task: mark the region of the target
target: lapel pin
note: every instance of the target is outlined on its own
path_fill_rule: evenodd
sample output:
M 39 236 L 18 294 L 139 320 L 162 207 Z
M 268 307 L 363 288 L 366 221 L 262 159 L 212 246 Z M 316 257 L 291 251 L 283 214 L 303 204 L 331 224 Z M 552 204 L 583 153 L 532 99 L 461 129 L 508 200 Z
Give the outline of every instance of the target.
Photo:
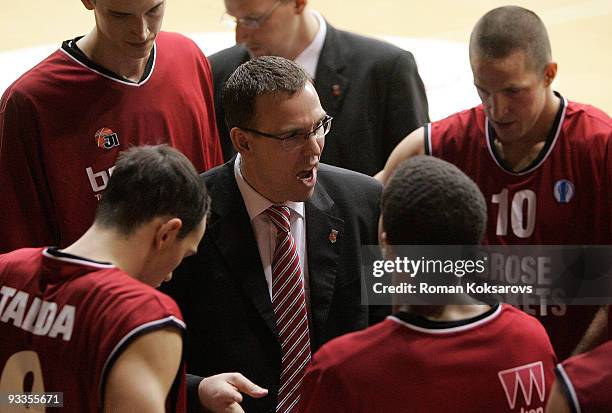
M 334 97 L 338 97 L 342 94 L 340 85 L 336 84 L 335 83 L 332 87 L 332 94 Z
M 332 229 L 330 233 L 328 238 L 331 243 L 335 243 L 337 240 L 338 231 L 334 229 Z

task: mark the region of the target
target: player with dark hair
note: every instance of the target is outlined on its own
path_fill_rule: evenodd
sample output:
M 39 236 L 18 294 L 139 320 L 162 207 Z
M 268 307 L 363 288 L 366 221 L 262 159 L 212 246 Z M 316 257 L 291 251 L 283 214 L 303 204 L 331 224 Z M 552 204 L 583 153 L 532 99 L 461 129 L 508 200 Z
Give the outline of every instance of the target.
M 64 247 L 75 241 L 91 225 L 98 202 L 107 184 L 118 154 L 131 146 L 166 143 L 184 153 L 200 173 L 223 162 L 215 120 L 210 68 L 208 61 L 195 43 L 181 35 L 160 31 L 166 5 L 166 0 L 82 0 L 83 5 L 95 15 L 95 27 L 87 34 L 64 42 L 59 49 L 16 80 L 5 92 L 0 103 L 0 186 L 2 190 L 0 222 L 0 253 L 18 248 L 49 245 Z
M 486 222 L 486 207 L 482 195 L 473 182 L 464 174 L 451 165 L 432 158 L 421 157 L 397 170 L 394 175 L 393 184 L 383 191 L 382 208 L 386 238 L 391 245 L 443 245 L 447 244 L 478 245 L 482 238 Z M 444 203 L 444 213 L 440 213 L 440 203 Z
M 554 352 L 544 329 L 536 319 L 506 304 L 486 305 L 464 295 L 462 304 L 432 305 L 402 305 L 396 313 L 380 323 L 365 330 L 343 336 L 329 342 L 316 353 L 304 379 L 301 412 L 414 412 L 459 413 L 517 411 L 535 411 L 544 407 L 553 378 Z M 434 157 L 417 156 L 399 165 L 383 192 L 380 231 L 380 240 L 385 260 L 395 260 L 399 245 L 478 244 L 483 236 L 486 222 L 486 203 L 476 184 L 455 166 Z
M 0 256 L 0 335 L 2 339 L 0 350 L 0 394 L 63 392 L 63 410 L 70 412 L 155 412 L 170 411 L 183 412 L 186 407 L 184 371 L 182 365 L 182 338 L 185 328 L 180 311 L 174 301 L 154 288 L 170 278 L 173 270 L 184 257 L 195 253 L 206 226 L 206 218 L 210 204 L 205 186 L 189 160 L 175 149 L 163 145 L 130 149 L 120 155 L 93 224 L 81 238 L 66 248 L 25 248 Z M 232 373 L 205 378 L 199 387 L 200 399 L 213 411 L 236 405 L 242 398 L 236 389 L 244 390 L 256 397 L 266 393 L 240 375 Z
M 114 172 L 118 175 L 113 186 L 107 189 L 95 213 L 95 222 L 99 227 L 112 229 L 127 236 L 133 233 L 135 229 L 157 216 L 176 216 L 182 223 L 177 235 L 181 238 L 195 229 L 201 222 L 209 205 L 209 201 L 201 186 L 188 180 L 192 178 L 193 166 L 184 160 L 184 155 L 165 146 L 156 148 L 148 148 L 144 147 L 128 156 L 121 155 L 117 165 L 122 167 Z M 147 191 L 135 191 L 134 187 L 143 186 L 151 189 Z
M 488 217 L 484 243 L 514 245 L 537 244 L 549 245 L 612 244 L 612 197 L 609 192 L 599 190 L 612 184 L 612 121 L 606 113 L 594 107 L 569 101 L 551 88 L 557 73 L 557 64 L 552 60 L 550 43 L 546 29 L 540 18 L 531 11 L 515 6 L 504 6 L 486 13 L 477 23 L 471 35 L 469 49 L 474 82 L 483 104 L 416 130 L 405 138 L 391 154 L 384 169 L 377 177 L 384 183 L 401 161 L 412 156 L 426 153 L 446 160 L 456 165 L 478 184 L 487 201 Z M 545 326 L 560 359 L 594 345 L 605 338 L 606 311 L 595 306 L 569 306 L 555 301 L 554 297 L 547 297 L 548 305 L 524 306 L 524 310 L 538 317 Z

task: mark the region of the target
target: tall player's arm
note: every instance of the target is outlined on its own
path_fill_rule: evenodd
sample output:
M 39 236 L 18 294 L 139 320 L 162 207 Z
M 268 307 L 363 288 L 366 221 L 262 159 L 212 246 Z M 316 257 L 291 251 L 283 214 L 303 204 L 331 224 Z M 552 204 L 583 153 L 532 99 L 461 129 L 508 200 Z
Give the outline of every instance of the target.
M 384 185 L 391 176 L 393 172 L 401 162 L 414 156 L 425 154 L 424 132 L 424 128 L 422 127 L 411 133 L 400 142 L 391 153 L 385 165 L 384 169 L 374 176 Z
M 18 248 L 51 245 L 57 245 L 57 233 L 46 177 L 41 156 L 45 149 L 41 147 L 41 138 L 36 113 L 31 102 L 27 97 L 10 87 L 5 93 L 0 101 L 0 191 L 1 195 L 0 200 L 0 235 L 0 253 L 7 252 Z
M 584 335 L 572 353 L 572 355 L 577 355 L 591 350 L 607 340 L 608 338 L 608 305 L 604 305 L 599 307 Z
M 177 328 L 168 327 L 143 334 L 134 340 L 123 352 L 116 361 L 108 374 L 104 397 L 104 411 L 110 413 L 135 413 L 164 413 L 167 396 L 180 368 L 182 357 L 182 336 Z

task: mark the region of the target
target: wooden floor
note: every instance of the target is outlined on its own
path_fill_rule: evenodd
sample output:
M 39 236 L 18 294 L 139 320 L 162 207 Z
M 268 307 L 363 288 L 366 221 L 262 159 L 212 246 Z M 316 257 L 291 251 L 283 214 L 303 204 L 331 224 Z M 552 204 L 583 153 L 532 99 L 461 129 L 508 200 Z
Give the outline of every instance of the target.
M 548 27 L 553 48 L 553 55 L 559 66 L 559 77 L 554 87 L 570 99 L 592 104 L 612 114 L 612 0 L 530 0 L 516 3 L 537 12 Z M 398 0 L 354 0 L 349 2 L 340 0 L 311 0 L 310 5 L 318 10 L 336 27 L 375 36 L 402 36 L 411 40 L 436 41 L 465 46 L 473 24 L 487 10 L 508 3 L 504 1 L 474 1 L 432 0 L 424 2 L 406 2 Z M 93 15 L 77 0 L 36 0 L 11 2 L 4 0 L 0 10 L 0 53 L 40 45 L 58 45 L 63 40 L 88 31 L 93 26 Z M 165 30 L 193 33 L 229 31 L 218 19 L 224 10 L 223 0 L 168 0 L 164 25 Z M 445 70 L 454 66 L 467 64 L 467 56 L 451 55 L 448 59 L 433 46 L 426 50 L 436 56 L 437 76 L 444 77 Z M 4 62 L 4 71 L 21 72 L 21 68 L 12 69 L 9 63 Z M 422 72 L 433 68 L 421 65 L 419 55 L 415 53 Z M 425 79 L 428 73 L 421 73 Z

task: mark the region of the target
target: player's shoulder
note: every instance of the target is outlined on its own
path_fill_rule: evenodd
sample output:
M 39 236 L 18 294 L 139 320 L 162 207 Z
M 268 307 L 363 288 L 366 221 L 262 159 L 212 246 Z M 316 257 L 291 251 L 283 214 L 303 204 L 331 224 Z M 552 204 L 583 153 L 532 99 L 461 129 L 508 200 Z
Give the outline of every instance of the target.
M 160 31 L 156 38 L 156 42 L 161 44 L 174 46 L 179 45 L 187 45 L 190 47 L 194 46 L 197 47 L 197 45 L 192 39 L 185 35 L 180 33 L 165 31 Z
M 464 128 L 468 128 L 476 126 L 484 126 L 486 116 L 481 104 L 477 106 L 457 112 L 437 121 L 430 123 L 434 127 L 450 127 L 452 126 Z
M 426 152 L 430 154 L 433 149 L 435 154 L 442 148 L 447 151 L 453 148 L 459 152 L 463 152 L 466 146 L 471 146 L 475 139 L 482 144 L 484 144 L 482 138 L 485 134 L 486 116 L 481 104 L 478 106 L 452 114 L 442 119 L 426 125 L 423 130 L 427 148 Z
M 39 94 L 43 84 L 48 89 L 50 85 L 62 81 L 62 75 L 68 66 L 73 67 L 74 63 L 65 53 L 58 49 L 17 78 L 4 92 L 3 97 L 4 101 L 20 97 L 28 97 L 32 98 Z
M 43 248 L 22 248 L 6 253 L 0 254 L 0 271 L 9 271 L 18 267 L 25 266 L 35 262 L 39 262 L 42 257 L 42 252 Z
M 152 287 L 138 280 L 119 269 L 113 266 L 106 266 L 102 269 L 91 268 L 86 276 L 82 276 L 74 280 L 72 287 L 74 291 L 92 291 L 91 298 L 87 301 L 97 307 L 105 308 L 104 303 L 112 303 L 112 311 L 127 314 L 141 311 L 164 314 L 168 313 L 181 315 L 178 307 L 172 298 Z
M 609 140 L 612 136 L 612 118 L 602 110 L 592 105 L 569 101 L 567 107 L 565 115 L 564 124 L 564 128 L 570 128 L 584 132 L 584 138 L 588 139 L 593 137 L 604 136 Z
M 548 338 L 547 334 L 543 326 L 539 320 L 519 309 L 509 304 L 501 304 L 502 310 L 499 320 L 507 324 L 508 326 L 507 330 L 509 336 L 511 334 L 520 335 L 536 335 Z
M 324 344 L 314 356 L 315 363 L 323 365 L 327 368 L 345 367 L 357 370 L 360 370 L 361 360 L 368 359 L 383 348 L 388 347 L 393 344 L 390 340 L 397 328 L 394 322 L 388 319 L 359 331 L 349 333 L 335 338 Z
M 183 55 L 187 53 L 192 54 L 203 55 L 202 51 L 193 39 L 179 33 L 162 31 L 157 35 L 156 42 L 156 46 L 160 55 L 170 53 L 177 56 Z
M 505 317 L 512 320 L 520 320 L 521 322 L 532 323 L 539 323 L 536 318 L 522 311 L 514 306 L 507 304 L 504 303 L 500 304 L 501 308 L 501 312 L 500 316 Z
M 34 248 L 22 248 L 18 249 L 8 252 L 0 254 L 0 259 L 7 262 L 12 261 L 20 261 L 26 258 L 40 255 L 43 248 L 38 247 Z
M 102 276 L 92 284 L 89 291 L 97 291 L 85 303 L 90 310 L 86 314 L 96 314 L 95 318 L 102 325 L 107 326 L 109 330 L 119 331 L 119 336 L 134 329 L 149 328 L 158 328 L 164 326 L 172 326 L 181 330 L 186 328 L 180 308 L 172 298 L 154 288 L 135 279 L 126 274 L 106 274 L 106 278 L 114 278 L 114 283 L 103 282 Z
M 119 269 L 115 269 L 114 271 L 117 278 L 114 283 L 109 283 L 109 287 L 115 292 L 125 297 L 125 302 L 129 301 L 133 297 L 134 302 L 154 302 L 164 306 L 175 307 L 174 301 L 169 297 L 155 288 L 138 280 Z M 105 283 L 105 278 L 101 278 L 97 281 L 100 283 Z

